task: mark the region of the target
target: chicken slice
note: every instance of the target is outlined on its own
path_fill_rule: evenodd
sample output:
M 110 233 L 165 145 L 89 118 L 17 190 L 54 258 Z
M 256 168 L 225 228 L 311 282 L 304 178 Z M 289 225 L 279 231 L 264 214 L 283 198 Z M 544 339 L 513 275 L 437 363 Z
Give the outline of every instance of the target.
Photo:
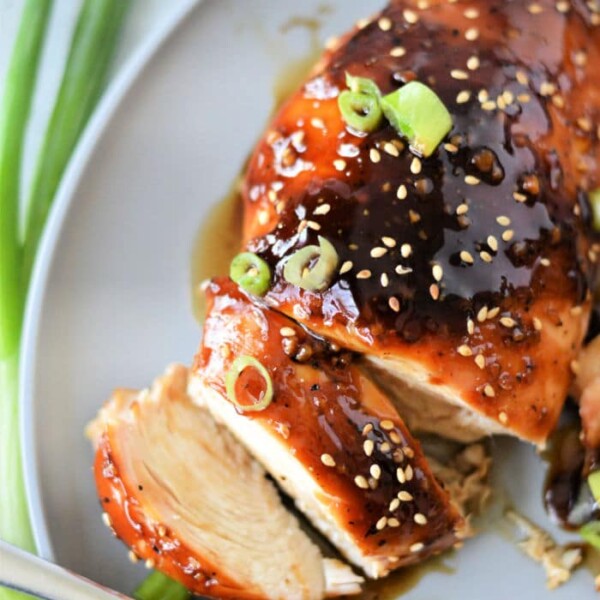
M 392 404 L 376 385 L 367 378 L 347 354 L 336 352 L 285 316 L 255 304 L 228 279 L 212 281 L 207 287 L 208 309 L 202 346 L 196 358 L 190 393 L 198 403 L 206 406 L 216 419 L 224 423 L 254 454 L 312 522 L 353 564 L 361 567 L 369 577 L 378 578 L 401 566 L 414 563 L 450 547 L 463 535 L 465 523 L 431 472 L 418 443 L 412 437 Z M 267 369 L 273 388 L 273 400 L 264 410 L 253 412 L 235 407 L 226 391 L 229 374 L 241 356 L 256 359 Z M 237 403 L 264 397 L 265 378 L 254 368 L 247 368 L 240 374 Z
M 507 433 L 542 445 L 555 426 L 572 379 L 570 363 L 578 354 L 587 326 L 600 249 L 590 216 L 589 192 L 600 186 L 600 139 L 596 128 L 600 118 L 600 26 L 595 2 L 576 1 L 563 12 L 554 0 L 536 2 L 489 0 L 395 0 L 381 13 L 332 44 L 308 79 L 280 109 L 257 146 L 244 179 L 244 247 L 268 262 L 274 277 L 265 302 L 340 345 L 368 356 L 388 389 L 396 396 L 408 427 L 469 442 L 490 433 Z M 385 96 L 416 80 L 431 87 L 452 117 L 453 129 L 430 157 L 419 156 L 386 120 L 373 132 L 359 133 L 344 124 L 337 102 L 349 75 L 372 79 Z M 325 290 L 305 290 L 285 279 L 285 264 L 296 251 L 318 244 L 320 235 L 334 246 L 340 261 Z
M 95 477 L 107 524 L 132 549 L 133 555 L 182 583 L 195 593 L 204 596 L 223 598 L 318 600 L 326 596 L 360 592 L 360 581 L 346 565 L 324 561 L 321 553 L 300 528 L 296 518 L 283 507 L 276 489 L 263 470 L 229 432 L 215 422 L 206 410 L 193 404 L 187 394 L 188 370 L 181 366 L 174 366 L 149 389 L 141 392 L 118 390 L 87 429 L 96 450 Z

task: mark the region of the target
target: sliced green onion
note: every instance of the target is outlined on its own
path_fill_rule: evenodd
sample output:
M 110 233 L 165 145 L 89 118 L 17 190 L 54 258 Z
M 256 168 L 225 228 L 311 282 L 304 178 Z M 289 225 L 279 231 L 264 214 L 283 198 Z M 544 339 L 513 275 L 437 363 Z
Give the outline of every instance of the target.
M 600 469 L 599 471 L 595 471 L 591 473 L 588 477 L 588 484 L 591 490 L 593 496 L 596 502 L 600 502 Z
M 271 273 L 268 263 L 254 253 L 244 252 L 236 256 L 233 260 L 230 266 L 230 278 L 243 289 L 249 293 L 258 296 L 263 296 L 269 289 L 271 281 Z
M 600 550 L 600 521 L 592 521 L 580 528 L 579 532 L 584 541 L 596 548 Z
M 371 95 L 378 99 L 381 97 L 381 93 L 376 83 L 372 80 L 368 78 L 353 76 L 346 72 L 346 84 L 350 91 L 361 94 Z
M 192 594 L 180 583 L 157 571 L 151 574 L 137 589 L 134 593 L 135 600 L 188 600 Z
M 325 237 L 318 236 L 319 246 L 312 245 L 304 247 L 293 254 L 286 263 L 284 269 L 284 277 L 287 282 L 309 291 L 323 291 L 328 288 L 336 272 L 339 261 L 339 257 L 335 248 Z M 316 259 L 316 264 L 311 265 Z
M 593 218 L 593 226 L 596 231 L 600 232 L 600 188 L 598 188 L 590 192 L 589 197 Z
M 347 125 L 360 132 L 369 133 L 374 131 L 382 124 L 383 116 L 379 101 L 381 95 L 378 86 L 371 79 L 350 76 L 347 72 L 346 77 L 346 82 L 349 89 L 340 93 L 338 97 L 338 105 L 343 119 Z
M 392 93 L 385 96 L 381 99 L 381 107 L 385 116 L 400 135 L 407 138 L 412 149 L 419 154 L 426 157 L 430 156 L 436 149 L 452 127 L 452 121 L 450 113 L 435 92 L 420 82 L 412 81 Z
M 261 362 L 252 356 L 245 355 L 236 358 L 226 376 L 226 392 L 229 399 L 237 408 L 243 412 L 255 412 L 264 410 L 271 404 L 273 397 L 273 386 L 272 379 L 268 371 Z M 260 400 L 250 405 L 240 403 L 236 391 L 236 384 L 242 372 L 248 368 L 252 368 L 258 371 L 264 380 L 266 388 Z

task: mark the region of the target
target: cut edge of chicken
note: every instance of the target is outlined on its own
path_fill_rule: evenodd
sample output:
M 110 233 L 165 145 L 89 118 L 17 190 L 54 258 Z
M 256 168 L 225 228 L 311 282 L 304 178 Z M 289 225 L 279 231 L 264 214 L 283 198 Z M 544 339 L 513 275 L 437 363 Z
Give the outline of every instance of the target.
M 146 565 L 164 572 L 197 593 L 209 596 L 260 599 L 287 599 L 310 600 L 360 592 L 362 578 L 355 575 L 349 566 L 324 559 L 320 551 L 300 528 L 298 521 L 283 505 L 276 489 L 262 468 L 226 429 L 213 420 L 208 411 L 192 403 L 187 393 L 189 371 L 184 366 L 174 365 L 146 391 L 117 390 L 86 430 L 96 450 L 96 480 L 106 523 L 132 550 L 129 557 L 146 561 Z
M 380 358 L 366 355 L 364 363 L 365 368 L 379 385 L 387 392 L 413 434 L 432 433 L 448 439 L 464 443 L 471 443 L 487 436 L 501 434 L 515 436 L 514 432 L 480 412 L 463 400 L 448 386 L 433 384 L 426 370 L 420 365 L 397 359 Z

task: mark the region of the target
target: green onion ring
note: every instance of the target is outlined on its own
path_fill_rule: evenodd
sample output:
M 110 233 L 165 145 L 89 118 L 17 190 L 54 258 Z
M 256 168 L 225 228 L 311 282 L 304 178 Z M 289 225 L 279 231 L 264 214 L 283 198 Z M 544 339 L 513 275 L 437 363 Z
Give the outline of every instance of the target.
M 588 477 L 587 481 L 590 488 L 593 496 L 596 502 L 600 502 L 600 470 L 591 473 Z
M 589 197 L 593 218 L 593 226 L 596 231 L 600 232 L 600 188 L 598 188 L 590 192 Z
M 584 541 L 596 548 L 600 550 L 600 521 L 592 521 L 580 528 L 579 532 Z
M 433 153 L 452 128 L 452 118 L 446 107 L 434 91 L 427 86 L 417 81 L 412 81 L 381 99 L 381 107 L 384 114 L 387 119 L 399 134 L 407 138 L 413 151 L 421 156 L 428 157 Z
M 274 393 L 272 379 L 268 371 L 260 361 L 253 357 L 248 355 L 244 355 L 236 358 L 233 363 L 226 376 L 226 392 L 229 399 L 241 412 L 256 412 L 265 410 L 272 402 Z M 236 395 L 236 383 L 241 373 L 248 368 L 253 368 L 257 370 L 263 378 L 266 385 L 266 389 L 261 399 L 257 402 L 251 405 L 244 405 L 239 402 Z
M 304 247 L 293 254 L 285 264 L 283 274 L 287 282 L 308 291 L 324 291 L 329 287 L 336 272 L 339 261 L 339 257 L 335 247 L 326 238 L 318 236 L 319 246 L 312 245 Z M 310 263 L 316 259 L 316 264 L 311 268 Z
M 243 289 L 249 293 L 258 296 L 264 296 L 269 289 L 271 281 L 271 273 L 268 263 L 254 253 L 244 252 L 236 256 L 232 261 L 230 267 L 230 278 Z
M 383 120 L 383 114 L 380 105 L 379 100 L 381 96 L 380 91 L 375 82 L 367 78 L 355 77 L 346 72 L 346 83 L 349 89 L 341 92 L 338 97 L 338 106 L 343 119 L 349 126 L 358 131 L 365 133 L 370 133 L 376 130 L 381 124 Z

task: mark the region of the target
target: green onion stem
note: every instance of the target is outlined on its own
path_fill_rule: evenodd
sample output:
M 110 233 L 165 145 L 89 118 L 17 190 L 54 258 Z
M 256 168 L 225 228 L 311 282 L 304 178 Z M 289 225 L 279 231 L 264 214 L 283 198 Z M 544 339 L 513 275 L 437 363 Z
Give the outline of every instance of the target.
M 184 586 L 161 573 L 157 571 L 149 576 L 138 588 L 133 595 L 136 600 L 189 600 L 190 594 Z
M 130 3 L 124 0 L 86 0 L 83 5 L 77 23 L 59 92 L 40 153 L 29 200 L 25 234 L 23 282 L 26 289 L 31 273 L 37 249 L 52 202 L 69 159 L 102 91 L 124 17 Z

